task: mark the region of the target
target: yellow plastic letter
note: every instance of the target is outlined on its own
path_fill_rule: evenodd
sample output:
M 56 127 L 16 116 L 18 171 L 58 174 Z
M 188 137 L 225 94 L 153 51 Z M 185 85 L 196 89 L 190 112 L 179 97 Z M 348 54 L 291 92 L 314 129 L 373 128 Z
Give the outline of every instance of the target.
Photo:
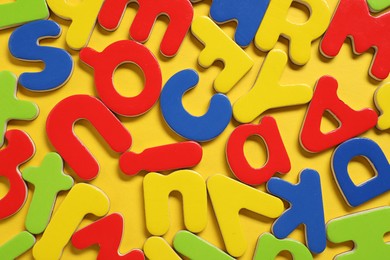
M 381 130 L 385 130 L 390 128 L 390 104 L 389 100 L 390 96 L 390 83 L 387 83 L 378 88 L 376 92 L 375 91 L 374 99 L 376 107 L 377 107 L 381 114 L 378 119 L 377 128 Z
M 305 23 L 299 24 L 289 21 L 287 18 L 288 11 L 293 1 L 294 0 L 272 0 L 269 5 L 266 14 L 263 19 L 255 38 L 255 43 L 258 48 L 264 51 L 268 51 L 272 49 L 278 40 L 279 36 L 282 35 L 290 40 L 290 58 L 296 65 L 304 65 L 310 60 L 311 42 L 321 36 L 326 30 L 331 18 L 331 12 L 326 0 L 299 0 L 298 2 L 306 5 L 310 10 L 310 17 Z
M 102 0 L 81 0 L 79 4 L 75 4 L 70 1 L 66 0 L 46 0 L 50 8 L 55 14 L 64 19 L 68 19 L 73 20 L 68 30 L 66 37 L 66 41 L 69 47 L 73 49 L 78 50 L 84 47 L 88 44 L 90 36 L 94 28 L 98 14 L 102 5 L 104 1 Z
M 304 104 L 310 101 L 313 95 L 313 91 L 309 86 L 301 84 L 299 85 L 280 85 L 278 82 L 287 63 L 287 56 L 282 50 L 271 50 L 267 56 L 263 64 L 257 79 L 252 89 L 247 94 L 242 96 L 233 106 L 233 113 L 236 120 L 243 123 L 247 123 L 252 121 L 267 110 L 273 108 L 291 106 L 300 104 Z
M 227 251 L 234 257 L 239 257 L 243 255 L 247 248 L 247 242 L 241 229 L 239 214 L 241 209 L 246 209 L 270 218 L 275 218 L 281 215 L 284 210 L 284 205 L 281 199 L 251 187 L 222 175 L 216 175 L 211 177 L 207 181 L 207 187 L 211 200 Z
M 217 92 L 226 93 L 253 67 L 253 60 L 231 39 L 213 22 L 207 17 L 203 16 L 197 18 L 193 21 L 191 29 L 193 34 L 206 46 L 200 53 L 198 60 L 199 63 L 202 67 L 207 68 L 211 66 L 217 60 L 223 61 L 225 66 L 221 73 L 216 78 L 214 82 L 214 87 Z
M 165 240 L 163 238 L 154 236 L 147 239 L 145 242 L 143 250 L 146 256 L 149 260 L 181 260 L 181 259 Z
M 49 260 L 58 259 L 61 257 L 63 249 L 68 242 L 82 220 L 89 212 L 100 217 L 106 215 L 109 210 L 109 199 L 101 190 L 89 184 L 79 183 L 74 186 L 70 191 L 60 206 L 47 227 L 41 239 L 36 244 L 33 249 L 33 253 L 34 259 L 41 260 Z
M 170 222 L 169 220 L 168 201 L 170 193 L 174 191 L 180 192 L 183 198 L 183 208 L 184 224 L 189 231 L 197 233 L 201 231 L 206 227 L 207 221 L 207 194 L 205 182 L 201 176 L 197 172 L 189 170 L 180 170 L 174 172 L 167 176 L 156 173 L 150 173 L 145 176 L 143 184 L 144 190 L 145 215 L 146 221 L 146 226 L 149 232 L 154 235 L 164 235 L 169 229 Z

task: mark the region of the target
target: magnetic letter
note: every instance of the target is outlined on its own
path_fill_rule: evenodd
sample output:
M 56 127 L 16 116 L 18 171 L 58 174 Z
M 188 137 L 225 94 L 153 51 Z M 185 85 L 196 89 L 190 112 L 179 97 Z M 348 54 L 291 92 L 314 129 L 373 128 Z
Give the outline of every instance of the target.
M 169 196 L 172 191 L 177 191 L 181 193 L 183 198 L 183 210 L 184 222 L 187 229 L 193 232 L 200 232 L 206 227 L 207 221 L 207 193 L 205 183 L 201 175 L 196 172 L 189 170 L 179 170 L 166 176 L 156 173 L 150 173 L 145 176 L 143 181 L 145 210 L 146 226 L 149 232 L 154 235 L 164 235 L 169 229 L 169 217 L 168 202 Z
M 239 218 L 239 214 L 242 209 L 246 209 L 269 218 L 275 218 L 282 214 L 284 207 L 282 200 L 274 196 L 251 187 L 222 175 L 214 175 L 207 180 L 207 186 L 209 194 L 222 235 L 226 248 L 230 255 L 237 257 L 242 256 L 245 252 L 247 248 L 247 242 L 244 236 Z
M 16 97 L 17 91 L 17 80 L 16 76 L 12 73 L 8 71 L 1 71 L 0 74 L 0 132 L 0 146 L 2 146 L 4 142 L 4 134 L 7 128 L 8 121 L 16 119 L 17 120 L 31 120 L 35 119 L 38 115 L 39 110 L 36 104 L 28 101 L 20 100 Z
M 374 98 L 374 102 L 377 108 L 380 112 L 380 116 L 379 116 L 377 124 L 377 128 L 381 130 L 386 130 L 390 128 L 390 102 L 388 102 L 388 101 L 390 97 L 390 83 L 385 83 L 385 84 L 379 87 L 375 92 Z
M 23 231 L 12 238 L 8 241 L 2 245 L 0 245 L 0 255 L 2 258 L 2 260 L 13 260 L 20 256 L 29 250 L 34 245 L 36 240 L 34 236 L 28 232 L 27 231 Z
M 234 37 L 237 44 L 242 47 L 246 47 L 251 43 L 257 31 L 269 4 L 270 0 L 243 0 L 239 1 L 233 0 L 214 0 L 210 8 L 210 17 L 218 23 L 223 23 L 228 22 L 233 20 L 237 22 L 236 32 Z
M 258 125 L 251 124 L 241 125 L 234 130 L 229 138 L 226 148 L 227 159 L 230 167 L 235 176 L 241 181 L 250 185 L 259 185 L 267 181 L 277 172 L 284 174 L 290 171 L 291 167 L 290 161 L 279 132 L 275 119 L 269 116 L 265 116 Z M 261 137 L 266 145 L 268 156 L 266 164 L 258 169 L 253 168 L 246 159 L 244 152 L 244 145 L 247 139 L 252 135 L 257 135 Z
M 14 1 L 10 1 L 6 3 L 0 4 L 0 29 L 3 29 L 16 26 L 25 23 L 36 20 L 47 19 L 49 16 L 49 11 L 45 0 L 16 0 Z
M 8 217 L 19 211 L 24 204 L 27 197 L 27 187 L 19 171 L 19 166 L 31 158 L 35 152 L 35 148 L 33 143 L 29 136 L 25 132 L 18 130 L 10 130 L 6 132 L 5 137 L 8 143 L 6 147 L 0 150 L 0 176 L 6 178 L 9 183 L 9 191 L 4 197 L 0 198 L 0 220 Z
M 187 69 L 177 73 L 168 80 L 163 89 L 161 95 L 160 104 L 162 113 L 165 120 L 172 130 L 183 137 L 191 140 L 200 141 L 207 141 L 213 139 L 222 133 L 230 122 L 232 111 L 231 105 L 229 100 L 224 94 L 216 94 L 211 98 L 209 108 L 205 115 L 199 117 L 189 114 L 184 108 L 181 100 L 184 93 L 195 86 L 199 80 L 198 74 L 193 70 Z
M 68 19 L 73 20 L 69 27 L 66 37 L 66 42 L 70 48 L 78 50 L 86 46 L 88 43 L 96 22 L 97 17 L 104 0 L 83 0 L 76 4 L 72 2 L 65 0 L 46 0 L 51 10 L 58 16 L 64 19 Z
M 347 140 L 363 133 L 375 126 L 378 118 L 376 112 L 368 108 L 358 111 L 353 110 L 341 100 L 337 96 L 338 83 L 335 79 L 329 76 L 323 76 L 318 81 L 315 90 L 313 98 L 307 110 L 305 118 L 300 135 L 300 142 L 305 149 L 310 152 L 320 152 L 337 145 Z M 320 128 L 322 116 L 326 111 L 330 112 L 332 116 L 336 117 L 340 125 L 337 129 L 327 133 L 322 133 Z
M 264 51 L 268 51 L 274 48 L 275 45 L 281 35 L 285 37 L 290 41 L 289 48 L 290 48 L 289 53 L 290 58 L 296 65 L 304 65 L 310 60 L 311 44 L 312 41 L 320 37 L 326 30 L 331 18 L 331 12 L 326 0 L 303 0 L 299 1 L 307 6 L 310 10 L 310 17 L 304 24 L 298 24 L 291 22 L 287 19 L 287 14 L 293 0 L 271 0 L 266 13 L 261 23 L 258 31 L 255 37 L 255 43 L 258 48 Z
M 390 1 L 388 0 L 367 0 L 368 5 L 371 11 L 375 12 L 379 12 L 389 7 L 390 5 Z
M 354 244 L 354 248 L 350 251 L 339 255 L 333 258 L 339 260 L 362 259 L 387 259 L 390 254 L 390 245 L 384 241 L 384 235 L 390 231 L 390 207 L 386 206 L 352 214 L 335 219 L 332 220 L 327 223 L 327 234 L 329 241 L 336 243 L 340 243 L 353 240 Z
M 182 230 L 177 232 L 174 238 L 173 245 L 176 251 L 185 256 L 189 259 L 194 260 L 203 260 L 207 259 L 220 260 L 235 260 L 233 258 L 218 248 L 208 242 L 188 231 Z
M 98 244 L 100 248 L 97 259 L 100 260 L 116 259 L 118 260 L 122 259 L 125 260 L 144 260 L 144 253 L 140 250 L 132 250 L 128 253 L 122 256 L 118 251 L 121 242 L 124 225 L 123 216 L 117 213 L 114 213 L 103 218 L 89 225 L 78 231 L 73 235 L 72 239 L 72 243 L 75 247 L 79 249 L 83 249 L 93 245 Z
M 91 185 L 83 183 L 79 183 L 72 188 L 63 201 L 54 215 L 39 241 L 35 245 L 33 248 L 33 255 L 36 260 L 55 259 L 60 259 L 63 249 L 66 245 L 84 217 L 90 213 L 100 217 L 107 214 L 110 206 L 108 197 L 99 189 Z
M 191 28 L 192 32 L 197 38 L 201 42 L 206 46 L 200 53 L 198 58 L 198 62 L 202 67 L 207 68 L 211 66 L 215 61 L 219 60 L 223 61 L 225 66 L 221 72 L 216 78 L 214 82 L 214 87 L 217 92 L 226 93 L 251 69 L 254 63 L 252 59 L 232 40 L 208 17 L 203 16 L 201 17 L 197 17 L 193 22 Z
M 309 249 L 315 253 L 320 253 L 326 248 L 326 241 L 325 224 L 320 177 L 316 171 L 309 169 L 305 169 L 300 174 L 300 181 L 296 184 L 291 184 L 279 178 L 272 177 L 267 184 L 267 190 L 274 195 L 286 200 L 290 203 L 290 207 L 276 220 L 272 228 L 273 234 L 280 239 L 285 238 L 301 224 L 305 225 L 306 242 Z
M 302 260 L 313 260 L 313 257 L 307 247 L 299 242 L 295 240 L 291 239 L 279 239 L 275 238 L 272 234 L 268 233 L 264 233 L 259 237 L 256 248 L 255 254 L 253 260 L 274 259 L 283 251 L 287 251 L 291 254 L 293 259 Z
M 370 67 L 369 74 L 376 79 L 381 80 L 385 79 L 388 75 L 390 71 L 390 66 L 389 62 L 390 56 L 389 36 L 388 32 L 390 28 L 390 13 L 387 12 L 378 16 L 371 16 L 366 0 L 340 0 L 332 20 L 322 40 L 320 47 L 321 52 L 326 56 L 333 57 L 337 55 L 347 37 L 352 37 L 354 52 L 360 54 L 367 51 L 371 48 L 375 48 L 375 53 Z
M 52 110 L 48 116 L 46 124 L 46 130 L 49 140 L 58 152 L 81 179 L 90 180 L 96 177 L 99 171 L 99 166 L 95 159 L 89 152 L 80 142 L 73 132 L 74 123 L 81 119 L 86 119 L 92 124 L 109 145 L 113 151 L 120 153 L 127 151 L 130 147 L 132 143 L 132 139 L 130 134 L 122 124 L 100 100 L 94 97 L 86 95 L 75 95 L 66 98 L 59 102 Z
M 145 243 L 143 249 L 146 256 L 149 260 L 158 260 L 162 259 L 171 260 L 182 260 L 171 247 L 162 237 L 153 236 L 149 238 L 145 241 Z
M 44 69 L 40 72 L 30 72 L 22 73 L 19 78 L 19 83 L 24 87 L 32 91 L 46 91 L 55 89 L 60 87 L 66 83 L 70 77 L 73 70 L 73 61 L 71 56 L 69 53 L 62 49 L 52 47 L 42 46 L 38 44 L 40 39 L 48 38 L 59 37 L 61 33 L 61 27 L 53 21 L 45 20 L 28 23 L 14 30 L 9 39 L 9 50 L 14 57 L 21 60 L 36 61 L 41 61 L 45 63 Z
M 138 116 L 148 111 L 155 103 L 159 97 L 161 91 L 162 81 L 161 71 L 158 62 L 152 53 L 143 45 L 133 41 L 127 40 L 122 40 L 114 43 L 105 48 L 103 52 L 98 52 L 91 48 L 85 48 L 80 51 L 80 59 L 84 62 L 93 67 L 95 72 L 94 77 L 95 85 L 99 96 L 106 106 L 118 114 L 126 116 Z M 126 62 L 136 64 L 143 72 L 145 80 L 145 87 L 141 93 L 134 97 L 125 97 L 119 94 L 115 88 L 113 81 L 114 73 L 118 66 Z
M 164 35 L 160 46 L 160 50 L 163 55 L 170 57 L 176 54 L 191 24 L 193 16 L 193 8 L 191 4 L 188 0 L 172 0 L 168 1 L 164 0 L 156 0 L 152 1 L 148 0 L 137 0 L 139 7 L 138 11 L 130 28 L 130 35 L 133 40 L 140 42 L 146 42 L 149 37 L 156 19 L 163 14 L 169 17 L 169 23 L 166 31 Z M 132 0 L 106 0 L 103 5 L 98 18 L 100 25 L 106 29 L 111 31 L 116 29 L 119 25 L 122 17 L 127 5 Z
M 287 54 L 280 50 L 272 50 L 267 55 L 260 70 L 259 74 L 251 90 L 246 94 L 240 97 L 233 105 L 233 114 L 236 120 L 243 123 L 249 123 L 269 109 L 283 107 L 298 105 L 308 103 L 311 99 L 313 95 L 313 91 L 309 86 L 301 84 L 287 85 L 280 85 L 279 82 L 283 71 L 287 64 Z
M 191 141 L 182 142 L 164 145 L 146 149 L 142 152 L 138 154 L 133 152 L 126 152 L 121 155 L 119 162 L 121 170 L 127 175 L 134 175 L 143 170 L 150 172 L 155 171 L 162 171 L 184 169 L 192 167 L 196 165 L 201 161 L 203 152 L 202 148 L 198 143 Z
M 347 141 L 336 148 L 332 158 L 332 169 L 339 188 L 347 202 L 350 206 L 355 207 L 360 205 L 390 190 L 390 165 L 384 153 L 377 143 L 367 138 L 355 138 Z M 350 177 L 348 171 L 348 165 L 352 159 L 359 156 L 361 156 L 369 161 L 371 166 L 375 169 L 376 175 L 362 184 L 356 186 Z
M 43 232 L 50 220 L 58 192 L 68 190 L 73 186 L 74 181 L 69 175 L 65 175 L 63 171 L 63 165 L 62 158 L 56 153 L 51 152 L 47 154 L 44 158 L 41 165 L 38 167 L 29 167 L 24 170 L 22 174 L 23 179 L 33 185 L 34 187 L 33 197 L 26 217 L 25 226 L 28 231 L 34 234 L 38 234 Z

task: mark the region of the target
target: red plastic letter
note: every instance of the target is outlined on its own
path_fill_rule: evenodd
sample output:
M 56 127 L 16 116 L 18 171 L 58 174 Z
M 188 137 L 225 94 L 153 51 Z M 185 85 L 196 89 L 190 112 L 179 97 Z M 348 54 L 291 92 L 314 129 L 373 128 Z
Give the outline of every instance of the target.
M 390 47 L 389 43 L 390 19 L 390 13 L 388 12 L 378 16 L 371 16 L 366 0 L 340 0 L 338 7 L 334 15 L 331 23 L 321 43 L 321 50 L 324 55 L 332 57 L 336 56 L 339 52 L 346 38 L 350 35 L 353 39 L 353 47 L 358 54 L 365 52 L 372 47 L 376 50 L 370 70 L 370 75 L 378 79 L 382 80 L 386 78 L 390 71 Z
M 75 122 L 81 119 L 86 119 L 92 124 L 104 139 L 115 152 L 122 153 L 129 149 L 132 143 L 131 135 L 121 123 L 99 99 L 86 95 L 73 95 L 61 101 L 53 108 L 48 117 L 46 124 L 46 129 L 49 140 L 63 158 L 75 172 L 79 177 L 85 180 L 90 180 L 96 177 L 99 171 L 99 166 L 95 159 L 89 152 L 80 142 L 75 135 L 73 131 L 73 126 Z
M 0 176 L 4 177 L 8 180 L 10 187 L 8 192 L 4 197 L 0 199 L 0 220 L 8 217 L 16 213 L 24 205 L 27 195 L 27 187 L 17 167 L 31 158 L 35 152 L 34 144 L 27 134 L 19 130 L 8 130 L 5 135 L 8 145 L 0 151 Z
M 376 125 L 378 116 L 374 110 L 366 108 L 360 111 L 355 111 L 338 98 L 337 93 L 338 84 L 336 80 L 329 76 L 322 76 L 319 80 L 315 88 L 314 95 L 310 104 L 301 130 L 300 141 L 303 147 L 310 152 L 320 152 L 337 145 L 370 129 Z M 336 117 L 340 124 L 338 128 L 326 134 L 322 133 L 320 129 L 322 117 L 325 111 L 329 111 L 332 115 Z
M 96 244 L 100 245 L 100 250 L 98 255 L 97 260 L 144 260 L 144 255 L 142 251 L 137 249 L 133 250 L 125 255 L 118 254 L 118 250 L 122 238 L 123 228 L 123 216 L 117 213 L 115 213 L 101 219 L 78 231 L 73 235 L 72 239 L 72 243 L 75 247 L 79 249 L 83 249 Z
M 238 126 L 232 133 L 228 141 L 226 150 L 228 163 L 235 176 L 241 181 L 250 185 L 259 185 L 267 181 L 277 172 L 284 174 L 290 171 L 291 167 L 290 161 L 282 140 L 275 120 L 269 116 L 265 116 L 261 121 L 259 125 L 247 124 Z M 268 159 L 265 165 L 258 169 L 254 169 L 248 162 L 245 157 L 244 150 L 244 145 L 247 138 L 254 135 L 258 135 L 265 141 L 268 152 Z
M 187 142 L 183 142 L 170 144 L 146 149 L 142 153 L 138 154 L 131 152 L 127 152 L 121 155 L 120 160 L 120 167 L 123 172 L 128 175 L 134 175 L 143 170 L 150 171 L 161 171 L 181 169 L 195 166 L 202 160 L 202 147 L 196 142 L 189 141 Z
M 168 16 L 170 21 L 160 46 L 161 53 L 166 56 L 174 56 L 177 52 L 191 24 L 193 16 L 193 9 L 189 0 L 172 0 L 168 1 L 164 0 L 137 0 L 139 7 L 136 17 L 135 17 L 130 29 L 130 34 L 133 39 L 140 42 L 144 42 L 148 39 L 153 26 L 157 17 L 163 14 Z M 119 25 L 119 24 L 127 5 L 132 0 L 106 0 L 103 5 L 98 17 L 99 22 L 106 30 L 115 30 Z
M 100 98 L 110 109 L 119 114 L 126 116 L 136 116 L 144 113 L 150 109 L 155 103 L 159 97 L 162 84 L 162 79 L 160 67 L 156 59 L 150 51 L 140 43 L 128 40 L 122 40 L 114 43 L 108 46 L 104 51 L 100 53 L 90 48 L 85 48 L 81 50 L 80 55 L 81 60 L 94 68 L 95 72 L 95 85 Z M 127 62 L 134 63 L 140 67 L 144 74 L 145 78 L 145 88 L 138 96 L 132 97 L 125 97 L 120 95 L 116 90 L 112 78 L 117 67 L 121 64 Z

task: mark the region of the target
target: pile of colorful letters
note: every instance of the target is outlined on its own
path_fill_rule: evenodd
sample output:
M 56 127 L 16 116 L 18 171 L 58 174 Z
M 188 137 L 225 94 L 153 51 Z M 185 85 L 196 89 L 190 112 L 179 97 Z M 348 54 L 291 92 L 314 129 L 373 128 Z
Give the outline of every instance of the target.
M 386 84 L 390 69 L 390 0 L 193 0 L 14 0 L 0 4 L 0 37 L 7 37 L 8 46 L 1 45 L 0 59 L 25 72 L 19 74 L 0 67 L 0 237 L 0 259 L 89 259 L 90 255 L 102 260 L 121 259 L 173 260 L 178 259 L 210 260 L 225 259 L 272 259 L 289 256 L 296 260 L 319 259 L 390 259 L 390 248 L 385 236 L 390 230 L 390 208 L 385 194 L 390 188 L 389 145 L 363 136 L 367 131 L 373 136 L 385 136 L 390 126 L 390 84 Z M 286 69 L 299 75 L 314 58 L 327 65 L 348 52 L 350 63 L 371 59 L 364 84 L 375 91 L 372 96 L 360 96 L 354 92 L 342 93 L 343 86 L 331 73 L 325 72 L 312 84 L 282 84 Z M 137 181 L 140 195 L 135 220 L 144 219 L 136 226 L 145 238 L 125 253 L 120 248 L 130 248 L 122 242 L 133 235 L 125 227 L 129 220 L 114 204 L 121 200 L 130 202 L 136 198 L 126 197 L 125 184 Z M 136 95 L 123 95 L 114 77 L 122 65 L 131 63 L 141 72 L 142 88 Z M 195 115 L 189 107 L 200 106 L 196 101 L 186 105 L 185 96 L 203 86 L 202 75 L 213 68 L 212 83 L 207 88 L 207 109 Z M 333 173 L 331 186 L 337 196 L 324 193 L 323 173 L 305 163 L 323 154 L 328 158 L 322 162 Z M 75 125 L 85 120 L 93 138 L 110 152 L 88 149 L 75 130 Z M 97 182 L 105 165 L 98 161 L 101 155 L 109 157 L 122 176 L 109 177 L 109 172 L 104 173 L 108 192 Z M 263 143 L 264 164 L 254 166 L 246 147 L 253 138 Z M 373 174 L 358 184 L 351 174 L 350 165 L 357 160 L 369 168 Z M 182 203 L 183 224 L 172 224 L 173 213 L 168 206 L 173 195 Z M 248 239 L 241 215 L 264 226 L 264 230 L 251 230 L 257 239 Z M 374 106 L 356 109 L 342 98 L 349 95 L 370 101 Z M 167 137 L 160 145 L 144 146 L 159 126 Z M 328 196 L 334 196 L 345 214 L 330 218 Z M 297 107 L 306 114 L 301 118 L 295 116 L 288 123 L 278 119 L 272 113 L 287 115 Z M 79 81 L 78 85 L 93 85 L 94 89 L 87 94 L 69 87 L 69 80 Z M 285 136 L 295 140 L 304 160 L 297 162 Z M 236 91 L 250 73 L 257 73 L 248 91 Z M 188 68 L 175 65 L 175 60 L 186 60 L 196 56 L 198 65 Z M 139 125 L 153 112 L 153 120 L 143 125 L 149 132 L 132 131 L 132 125 Z M 325 114 L 337 123 L 333 130 L 325 131 L 322 126 Z M 226 166 L 226 172 L 213 172 L 213 160 Z M 31 163 L 40 145 L 50 150 Z M 301 22 L 290 20 L 293 9 L 306 19 Z M 91 43 L 96 35 L 106 40 L 96 48 Z M 123 22 L 129 9 L 134 13 L 130 25 Z M 133 146 L 142 138 L 146 140 L 140 153 Z M 127 30 L 125 37 L 110 37 L 123 28 Z M 379 198 L 378 207 L 360 208 Z M 214 145 L 223 156 L 209 156 Z M 288 124 L 301 126 L 298 134 L 288 128 Z M 23 219 L 22 226 L 9 221 L 13 218 Z M 157 52 L 147 44 L 159 41 Z M 30 62 L 38 62 L 42 65 L 29 70 Z M 212 235 L 206 229 L 210 226 L 220 233 Z M 353 64 L 345 64 L 345 73 L 353 75 L 348 69 Z M 8 225 L 16 234 L 2 231 Z M 162 27 L 155 24 L 164 15 Z M 340 254 L 332 254 L 329 248 L 336 248 Z M 35 122 L 42 122 L 38 127 L 28 128 Z M 209 12 L 209 16 L 202 14 L 201 7 Z M 191 45 L 192 52 L 182 45 Z M 260 60 L 261 67 L 253 72 Z M 43 136 L 38 142 L 35 135 Z

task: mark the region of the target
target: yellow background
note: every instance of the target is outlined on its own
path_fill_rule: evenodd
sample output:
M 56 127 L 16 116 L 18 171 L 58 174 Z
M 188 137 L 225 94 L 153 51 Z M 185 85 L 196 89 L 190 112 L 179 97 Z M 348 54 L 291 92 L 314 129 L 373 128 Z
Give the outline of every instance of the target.
M 99 176 L 90 183 L 100 188 L 109 196 L 111 203 L 110 213 L 117 212 L 122 213 L 125 219 L 124 234 L 120 250 L 123 254 L 134 248 L 142 248 L 145 240 L 150 236 L 145 227 L 142 182 L 145 172 L 133 177 L 129 177 L 121 173 L 118 166 L 119 155 L 111 151 L 92 127 L 87 123 L 78 123 L 75 128 L 76 133 L 82 141 L 96 157 L 101 167 Z M 339 81 L 338 96 L 354 109 L 374 108 L 373 95 L 375 91 L 382 83 L 368 77 L 368 69 L 372 60 L 373 51 L 358 56 L 353 54 L 349 40 L 345 43 L 338 56 L 330 60 L 322 57 L 318 49 L 319 39 L 312 44 L 311 53 L 312 57 L 308 64 L 302 67 L 289 64 L 280 80 L 282 84 L 304 83 L 313 87 L 318 79 L 324 75 L 331 75 Z M 292 169 L 283 179 L 293 183 L 297 183 L 298 173 L 305 168 L 311 168 L 320 172 L 321 178 L 326 221 L 348 214 L 388 204 L 390 198 L 388 192 L 356 208 L 349 207 L 344 200 L 334 180 L 330 162 L 333 149 L 317 154 L 310 154 L 301 148 L 298 137 L 307 106 L 303 105 L 294 107 L 270 110 L 265 113 L 276 118 L 285 146 L 291 159 Z M 40 109 L 39 117 L 31 122 L 10 122 L 8 129 L 17 128 L 26 131 L 34 141 L 36 148 L 35 156 L 21 167 L 38 166 L 47 152 L 54 150 L 46 138 L 45 125 L 47 116 L 55 104 L 67 96 L 84 93 L 97 96 L 93 79 L 93 70 L 79 60 L 77 51 L 69 49 L 65 42 L 65 36 L 70 23 L 52 14 L 50 18 L 60 24 L 63 30 L 61 37 L 57 39 L 43 39 L 40 44 L 64 48 L 72 54 L 75 66 L 72 76 L 66 85 L 55 91 L 40 93 L 33 93 L 19 86 L 18 98 L 36 102 Z M 184 98 L 184 105 L 189 112 L 195 115 L 202 115 L 207 109 L 210 98 L 214 93 L 212 83 L 223 67 L 222 63 L 218 63 L 208 69 L 202 69 L 197 63 L 197 56 L 204 46 L 189 32 L 175 58 L 165 58 L 159 52 L 160 41 L 169 20 L 162 16 L 155 25 L 150 38 L 145 45 L 153 52 L 160 62 L 164 83 L 174 74 L 182 69 L 191 68 L 196 69 L 200 75 L 200 81 L 197 87 L 186 94 Z M 135 118 L 118 117 L 133 136 L 132 151 L 139 152 L 147 148 L 184 140 L 171 130 L 163 121 L 158 102 L 148 113 Z M 205 179 L 219 173 L 234 178 L 225 159 L 225 145 L 230 134 L 238 124 L 233 119 L 226 130 L 214 140 L 202 144 L 204 153 L 201 163 L 193 169 L 201 174 Z M 128 31 L 138 7 L 133 2 L 128 8 L 117 31 L 108 33 L 98 25 L 94 29 L 88 46 L 100 51 L 110 44 L 118 40 L 129 39 Z M 248 211 L 242 211 L 242 226 L 249 244 L 248 250 L 241 259 L 252 259 L 258 236 L 270 230 L 273 220 L 255 214 Z M 114 77 L 115 84 L 118 91 L 125 96 L 134 96 L 143 89 L 143 74 L 134 64 L 121 65 Z M 12 57 L 8 51 L 8 38 L 14 29 L 0 30 L 0 70 L 9 70 L 19 76 L 22 72 L 37 71 L 43 69 L 43 64 L 20 61 Z M 253 43 L 245 50 L 256 63 L 249 73 L 227 94 L 232 103 L 251 88 L 254 82 L 266 54 L 256 49 Z M 22 210 L 10 218 L 0 221 L 0 245 L 24 229 L 24 222 L 32 195 L 32 187 L 29 187 L 28 199 Z M 179 196 L 173 196 L 170 200 L 171 228 L 164 237 L 170 244 L 175 233 L 184 228 L 182 217 L 182 208 Z M 265 146 L 259 138 L 251 138 L 245 145 L 246 155 L 253 166 L 259 167 L 266 162 Z M 198 235 L 224 250 L 223 241 L 210 202 L 207 228 Z M 73 248 L 69 242 L 63 253 L 62 259 L 95 259 L 98 251 L 96 246 L 81 251 Z M 375 174 L 363 163 L 355 161 L 350 164 L 350 173 L 356 182 L 362 182 Z M 329 242 L 326 250 L 314 259 L 331 259 L 337 254 L 351 249 L 353 243 L 333 244 Z M 389 134 L 373 129 L 363 135 L 378 142 L 386 155 L 390 155 Z M 289 13 L 290 21 L 304 22 L 309 12 L 299 4 L 294 4 Z M 211 1 L 207 0 L 194 4 L 195 16 L 208 15 Z M 235 22 L 230 22 L 220 26 L 231 38 L 234 34 Z M 4 178 L 0 178 L 0 197 L 4 196 L 9 188 Z M 304 242 L 303 229 L 293 231 L 292 237 Z M 281 38 L 276 47 L 287 51 L 288 41 Z M 80 228 L 97 219 L 89 215 L 80 225 Z M 331 122 L 325 120 L 322 129 L 329 130 L 334 128 Z M 328 0 L 332 13 L 337 4 L 337 0 Z M 79 181 L 67 165 L 64 171 Z M 56 209 L 66 194 L 61 193 L 56 203 Z M 32 259 L 31 250 L 20 259 Z M 258 189 L 265 190 L 262 184 Z M 258 123 L 258 118 L 252 123 Z

